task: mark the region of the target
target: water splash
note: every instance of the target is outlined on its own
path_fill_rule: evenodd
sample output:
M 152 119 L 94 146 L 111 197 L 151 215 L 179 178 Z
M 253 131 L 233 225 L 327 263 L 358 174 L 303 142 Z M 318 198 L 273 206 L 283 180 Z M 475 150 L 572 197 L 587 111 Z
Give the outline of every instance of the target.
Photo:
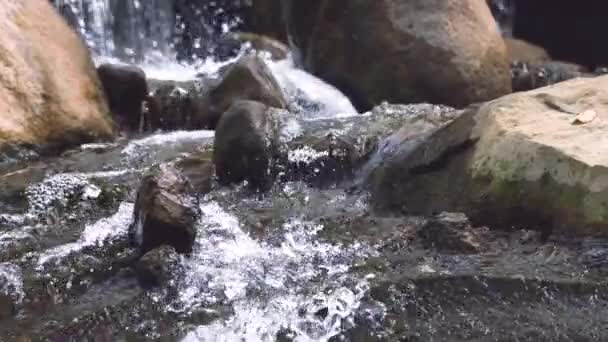
M 52 261 L 58 262 L 63 258 L 69 255 L 80 251 L 88 247 L 99 247 L 111 240 L 123 238 L 128 235 L 128 227 L 131 222 L 134 206 L 132 203 L 122 203 L 119 207 L 118 211 L 112 216 L 108 218 L 104 218 L 90 225 L 86 226 L 78 241 L 58 246 L 41 253 L 38 260 L 38 270 L 42 270 L 46 264 Z
M 339 117 L 346 117 L 358 115 L 358 113 L 348 98 L 336 88 L 330 85 L 316 77 L 296 67 L 291 56 L 286 59 L 281 61 L 273 61 L 266 58 L 266 62 L 279 84 L 290 99 L 293 108 L 289 108 L 295 112 L 300 112 L 309 119 L 317 119 Z
M 325 227 L 299 218 L 291 218 L 281 227 L 279 236 L 271 242 L 259 241 L 245 233 L 237 217 L 229 213 L 217 202 L 209 200 L 201 205 L 203 216 L 200 225 L 194 255 L 189 259 L 184 259 L 185 277 L 179 281 L 178 289 L 179 297 L 170 310 L 180 312 L 191 312 L 218 305 L 230 304 L 235 314 L 224 320 L 219 320 L 210 325 L 200 326 L 189 333 L 183 341 L 274 341 L 278 334 L 287 331 L 295 336 L 295 341 L 325 341 L 341 332 L 345 320 L 351 320 L 368 288 L 364 280 L 352 279 L 348 273 L 356 258 L 365 256 L 372 251 L 358 243 L 348 247 L 318 241 L 318 233 Z
M 23 287 L 22 271 L 20 267 L 11 263 L 0 263 L 0 293 L 8 296 L 17 303 L 19 303 L 25 298 L 25 293 Z
M 180 142 L 209 140 L 214 138 L 215 132 L 208 130 L 200 130 L 198 131 L 177 131 L 152 135 L 141 139 L 130 141 L 126 147 L 124 147 L 121 153 L 124 155 L 129 156 L 139 155 L 148 150 L 160 145 L 170 144 Z

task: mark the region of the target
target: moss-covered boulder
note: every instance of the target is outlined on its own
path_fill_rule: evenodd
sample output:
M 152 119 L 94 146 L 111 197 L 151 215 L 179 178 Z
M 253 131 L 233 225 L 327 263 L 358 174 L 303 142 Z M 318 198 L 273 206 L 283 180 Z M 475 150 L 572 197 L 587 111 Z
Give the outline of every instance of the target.
M 541 228 L 545 233 L 556 231 L 579 234 L 608 235 L 608 116 L 608 76 L 591 79 L 576 79 L 525 93 L 513 94 L 465 111 L 455 120 L 414 143 L 404 138 L 399 144 L 408 148 L 397 148 L 372 174 L 369 180 L 371 186 L 373 202 L 377 209 L 402 211 L 418 214 L 429 214 L 447 210 L 467 212 L 474 221 L 508 227 L 517 226 Z M 590 110 L 595 111 L 595 120 L 580 125 L 575 121 L 577 114 Z

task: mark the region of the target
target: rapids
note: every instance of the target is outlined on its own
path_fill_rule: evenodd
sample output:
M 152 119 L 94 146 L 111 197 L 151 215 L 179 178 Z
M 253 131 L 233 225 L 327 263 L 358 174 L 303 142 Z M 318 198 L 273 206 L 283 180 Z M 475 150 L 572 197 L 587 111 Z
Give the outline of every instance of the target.
M 131 222 L 136 191 L 142 176 L 154 165 L 194 151 L 211 151 L 214 135 L 212 131 L 175 131 L 121 139 L 112 143 L 83 145 L 59 156 L 36 161 L 18 160 L 0 164 L 0 225 L 0 315 L 14 314 L 14 319 L 0 320 L 0 340 L 101 341 L 386 341 L 512 341 L 602 340 L 608 338 L 608 297 L 604 280 L 607 272 L 608 242 L 591 239 L 541 242 L 532 231 L 499 232 L 480 227 L 483 249 L 471 254 L 429 248 L 414 237 L 429 218 L 377 216 L 370 208 L 367 193 L 348 184 L 320 189 L 301 182 L 278 183 L 263 197 L 250 194 L 243 185 L 224 188 L 215 183 L 211 192 L 199 198 L 203 215 L 197 225 L 198 235 L 192 256 L 182 257 L 169 285 L 156 290 L 141 289 L 130 267 L 137 255 L 128 242 L 128 227 Z M 152 79 L 188 80 L 201 73 L 211 75 L 231 60 L 207 56 L 189 63 L 178 62 L 179 18 L 167 1 L 124 1 L 121 8 L 112 0 L 57 0 L 55 4 L 67 14 L 88 43 L 97 61 L 138 62 Z M 298 68 L 289 60 L 268 63 L 299 117 L 282 132 L 288 140 L 302 134 L 301 125 L 362 117 L 340 91 Z M 318 157 L 305 146 L 289 153 L 292 159 L 309 163 Z M 390 146 L 390 138 L 370 161 L 379 163 Z M 239 24 L 236 17 L 218 26 L 224 31 Z M 202 17 L 212 23 L 217 8 Z M 210 31 L 197 40 L 212 39 Z

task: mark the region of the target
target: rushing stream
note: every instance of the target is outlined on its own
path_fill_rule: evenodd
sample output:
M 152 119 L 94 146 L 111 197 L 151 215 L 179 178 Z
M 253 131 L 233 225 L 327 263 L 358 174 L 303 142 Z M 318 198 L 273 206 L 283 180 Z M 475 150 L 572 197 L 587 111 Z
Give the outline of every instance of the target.
M 244 186 L 222 187 L 214 183 L 209 194 L 198 196 L 202 217 L 197 224 L 197 237 L 192 256 L 181 256 L 166 286 L 150 290 L 139 286 L 131 266 L 137 253 L 128 243 L 128 228 L 132 221 L 135 196 L 141 178 L 151 167 L 186 153 L 209 153 L 214 137 L 213 131 L 176 131 L 118 140 L 110 143 L 84 145 L 58 156 L 33 162 L 17 161 L 0 164 L 0 257 L 0 317 L 0 335 L 1 341 L 235 341 L 598 341 L 608 339 L 608 292 L 604 281 L 608 268 L 608 242 L 590 239 L 542 242 L 535 231 L 495 231 L 484 227 L 474 228 L 459 214 L 445 214 L 438 220 L 466 227 L 477 237 L 478 245 L 474 252 L 428 245 L 419 232 L 432 218 L 377 216 L 369 207 L 367 192 L 346 185 L 318 188 L 297 180 L 277 184 L 263 197 L 251 194 Z M 179 20 L 167 1 L 123 1 L 123 17 L 117 18 L 114 0 L 59 0 L 56 5 L 69 11 L 98 60 L 130 59 L 141 52 L 147 57 L 140 61 L 149 74 L 188 78 L 201 72 L 212 73 L 227 61 L 215 59 L 193 65 L 177 63 L 173 28 Z M 267 62 L 292 103 L 305 99 L 316 104 L 313 109 L 304 107 L 284 133 L 294 138 L 302 133 L 302 126 L 334 127 L 328 123 L 340 122 L 354 126 L 371 112 L 361 116 L 339 91 L 285 61 Z M 290 152 L 290 158 L 314 161 L 306 146 Z M 419 112 L 433 114 L 437 107 L 404 107 L 404 115 Z M 380 162 L 381 153 L 370 158 L 370 163 Z M 137 47 L 129 45 L 139 38 L 145 37 Z M 129 27 L 128 31 L 116 32 L 115 27 Z M 234 21 L 219 26 L 229 29 Z M 141 25 L 147 19 L 153 26 Z

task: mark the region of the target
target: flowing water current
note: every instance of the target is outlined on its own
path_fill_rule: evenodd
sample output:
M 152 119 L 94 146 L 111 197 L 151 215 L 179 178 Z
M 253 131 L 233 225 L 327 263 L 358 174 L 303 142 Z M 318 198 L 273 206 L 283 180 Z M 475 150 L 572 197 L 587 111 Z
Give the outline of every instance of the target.
M 188 153 L 209 153 L 215 135 L 212 131 L 163 132 L 106 143 L 86 144 L 56 157 L 35 161 L 8 161 L 0 164 L 0 259 L 0 321 L 0 341 L 31 341 L 314 341 L 598 341 L 608 339 L 608 297 L 604 280 L 608 269 L 608 243 L 593 239 L 540 241 L 536 232 L 522 230 L 506 232 L 475 228 L 481 246 L 473 253 L 429 247 L 416 234 L 430 218 L 378 216 L 371 210 L 366 191 L 355 191 L 349 185 L 319 188 L 297 181 L 276 184 L 264 197 L 250 194 L 244 185 L 225 187 L 213 184 L 211 192 L 198 198 L 202 216 L 197 225 L 197 237 L 192 255 L 181 257 L 167 284 L 156 290 L 141 289 L 131 268 L 138 254 L 128 242 L 128 227 L 132 223 L 135 195 L 141 178 L 152 166 Z M 334 88 L 295 67 L 290 60 L 267 62 L 292 104 L 304 101 L 316 106 L 301 108 L 296 119 L 284 128 L 290 140 L 302 134 L 304 126 L 334 127 L 326 123 L 342 122 L 357 126 L 366 115 L 359 115 L 345 97 Z M 177 21 L 164 1 L 124 1 L 132 30 L 148 41 L 134 49 L 162 57 L 140 61 L 151 78 L 187 80 L 199 73 L 212 74 L 229 61 L 211 58 L 191 64 L 177 63 L 169 37 L 154 35 Z M 68 5 L 98 61 L 126 59 L 117 49 L 115 2 L 106 0 L 58 1 L 58 6 Z M 320 156 L 309 146 L 290 151 L 290 159 L 311 163 Z M 151 16 L 160 27 L 143 29 L 138 22 Z M 382 153 L 369 158 L 371 163 L 381 162 Z

